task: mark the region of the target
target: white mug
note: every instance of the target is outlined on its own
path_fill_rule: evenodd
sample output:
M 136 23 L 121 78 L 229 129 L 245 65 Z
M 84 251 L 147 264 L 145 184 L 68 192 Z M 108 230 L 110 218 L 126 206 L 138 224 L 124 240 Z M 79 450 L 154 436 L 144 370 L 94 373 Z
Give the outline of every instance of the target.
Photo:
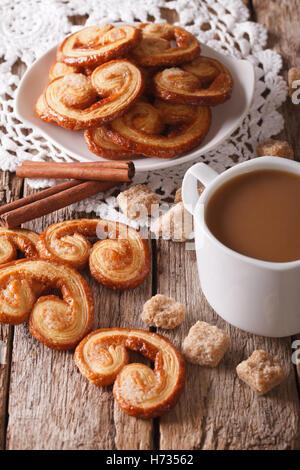
M 246 331 L 260 335 L 274 337 L 281 337 L 293 335 L 300 332 L 300 260 L 289 262 L 268 262 L 248 257 L 238 253 L 227 247 L 217 240 L 207 227 L 205 220 L 205 212 L 208 200 L 219 187 L 235 176 L 261 169 L 275 169 L 291 172 L 300 175 L 300 163 L 283 158 L 266 156 L 253 159 L 236 165 L 232 168 L 220 174 L 216 172 L 204 163 L 195 164 L 187 172 L 183 180 L 182 191 L 184 207 L 194 215 L 195 241 L 199 276 L 202 290 L 212 308 L 224 319 L 233 325 Z M 199 180 L 206 187 L 200 197 L 196 187 Z

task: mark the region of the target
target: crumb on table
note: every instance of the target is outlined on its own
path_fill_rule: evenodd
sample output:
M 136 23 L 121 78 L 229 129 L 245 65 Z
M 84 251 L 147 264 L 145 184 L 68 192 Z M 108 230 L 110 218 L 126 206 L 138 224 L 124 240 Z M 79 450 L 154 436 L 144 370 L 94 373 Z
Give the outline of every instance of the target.
M 227 333 L 220 329 L 203 321 L 199 321 L 194 325 L 192 326 L 187 336 L 183 342 L 183 352 L 185 357 L 189 362 L 203 366 L 216 367 L 223 357 L 230 345 L 230 337 Z
M 276 140 L 274 139 L 270 139 L 265 142 L 265 143 L 258 145 L 256 150 L 257 156 L 276 156 L 289 159 L 294 159 L 294 153 L 292 148 L 287 141 Z
M 176 327 L 181 324 L 184 318 L 186 311 L 185 306 L 171 298 L 164 296 L 166 295 L 157 294 L 147 301 L 144 305 L 142 315 L 142 320 L 150 326 L 160 327 L 166 329 L 172 329 Z
M 255 350 L 249 358 L 238 365 L 236 369 L 239 378 L 249 385 L 254 390 L 260 394 L 265 394 L 284 380 L 285 376 L 282 368 L 279 362 L 267 352 L 263 350 Z

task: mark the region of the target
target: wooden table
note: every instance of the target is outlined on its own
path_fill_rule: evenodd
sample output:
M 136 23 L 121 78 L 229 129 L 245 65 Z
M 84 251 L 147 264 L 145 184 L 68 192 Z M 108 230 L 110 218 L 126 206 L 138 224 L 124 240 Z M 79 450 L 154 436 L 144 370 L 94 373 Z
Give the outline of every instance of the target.
M 123 413 L 114 402 L 111 387 L 99 389 L 89 384 L 80 374 L 74 364 L 72 353 L 49 350 L 30 336 L 26 325 L 15 327 L 0 325 L 0 338 L 7 347 L 7 362 L 0 365 L 0 448 L 13 449 L 292 449 L 299 448 L 299 373 L 291 360 L 293 338 L 271 339 L 251 335 L 232 327 L 220 319 L 209 306 L 201 293 L 198 282 L 195 252 L 186 250 L 185 245 L 161 240 L 151 244 L 152 260 L 152 275 L 137 289 L 123 293 L 115 292 L 102 287 L 89 277 L 97 304 L 95 327 L 110 327 L 115 326 L 144 328 L 140 315 L 143 303 L 157 292 L 173 297 L 186 304 L 188 313 L 185 322 L 173 332 L 163 333 L 178 347 L 192 325 L 200 318 L 226 330 L 232 338 L 232 347 L 218 368 L 211 370 L 188 364 L 185 392 L 176 408 L 163 418 L 146 421 L 130 417 Z M 251 20 L 263 23 L 269 30 L 269 45 L 284 55 L 284 77 L 290 65 L 299 65 L 299 32 L 300 12 L 298 0 L 250 0 Z M 259 347 L 279 357 L 288 376 L 287 380 L 264 397 L 258 396 L 237 378 L 234 367 Z M 293 145 L 296 157 L 300 157 L 299 127 L 300 117 L 300 106 L 293 106 L 289 98 L 282 108 L 286 126 L 281 135 Z M 1 173 L 1 201 L 10 201 L 32 192 L 26 183 L 9 173 Z M 75 214 L 66 209 L 27 224 L 27 228 L 40 231 L 52 223 L 85 214 Z M 171 21 L 176 18 L 176 11 L 164 11 L 166 18 Z M 84 23 L 85 18 L 75 16 L 73 22 Z M 24 72 L 20 64 L 19 73 Z

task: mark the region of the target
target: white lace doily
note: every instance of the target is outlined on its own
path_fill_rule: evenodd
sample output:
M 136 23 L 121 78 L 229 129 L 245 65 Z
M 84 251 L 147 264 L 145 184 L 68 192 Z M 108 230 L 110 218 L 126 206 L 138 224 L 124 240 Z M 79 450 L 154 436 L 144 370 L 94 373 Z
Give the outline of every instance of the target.
M 14 111 L 14 99 L 19 80 L 16 71 L 16 64 L 24 63 L 24 70 L 48 49 L 61 41 L 65 35 L 79 28 L 71 23 L 73 15 L 83 15 L 86 19 L 86 25 L 92 25 L 104 20 L 108 22 L 123 21 L 127 22 L 138 21 L 164 21 L 165 9 L 176 10 L 178 14 L 178 23 L 197 36 L 200 41 L 221 52 L 248 59 L 256 66 L 256 85 L 254 101 L 249 114 L 238 130 L 215 150 L 205 155 L 204 160 L 214 167 L 217 171 L 221 171 L 237 162 L 251 158 L 258 143 L 278 133 L 283 127 L 283 119 L 277 109 L 287 97 L 287 85 L 279 74 L 282 64 L 281 56 L 271 50 L 264 50 L 268 35 L 262 25 L 248 21 L 249 12 L 240 0 L 176 0 L 172 1 L 158 0 L 21 0 L 1 0 L 0 9 L 1 20 L 0 25 L 0 141 L 0 169 L 14 171 L 17 165 L 26 159 L 42 160 L 49 156 L 55 160 L 72 160 L 68 156 L 41 137 L 36 130 L 28 128 L 16 118 Z M 135 183 L 147 182 L 163 201 L 172 198 L 175 191 L 180 185 L 184 174 L 190 163 L 170 169 L 136 175 Z M 115 220 L 130 222 L 116 211 L 116 202 L 112 190 L 103 198 L 102 194 L 76 204 L 74 208 L 87 212 L 95 211 L 98 216 Z M 39 188 L 50 183 L 47 181 L 35 180 L 32 185 Z

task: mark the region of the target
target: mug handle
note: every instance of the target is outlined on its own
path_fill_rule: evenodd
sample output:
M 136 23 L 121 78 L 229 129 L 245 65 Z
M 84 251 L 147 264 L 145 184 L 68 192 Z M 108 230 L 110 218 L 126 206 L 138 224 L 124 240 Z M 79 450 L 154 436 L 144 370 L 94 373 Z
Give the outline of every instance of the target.
M 199 198 L 199 194 L 197 188 L 197 182 L 199 181 L 205 186 L 212 182 L 219 174 L 214 170 L 210 168 L 207 164 L 201 162 L 196 164 L 189 168 L 185 175 L 183 179 L 182 188 L 182 196 L 184 207 L 192 214 L 193 214 L 197 203 Z

